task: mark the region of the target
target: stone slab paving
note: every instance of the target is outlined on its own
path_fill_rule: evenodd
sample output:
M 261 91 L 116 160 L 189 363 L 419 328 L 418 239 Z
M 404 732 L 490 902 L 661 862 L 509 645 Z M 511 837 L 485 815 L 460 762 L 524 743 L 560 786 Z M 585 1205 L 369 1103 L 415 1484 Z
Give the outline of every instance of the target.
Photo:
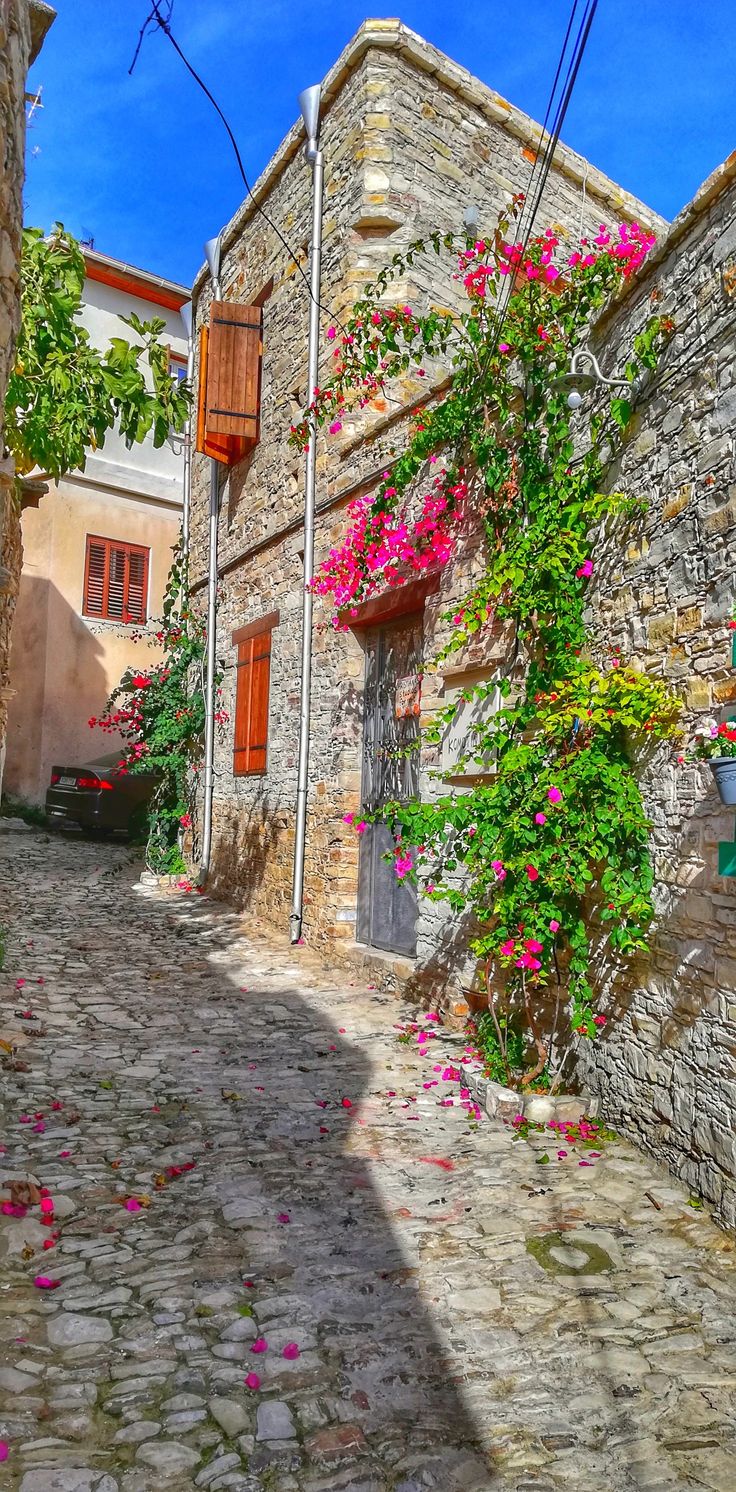
M 618 1139 L 586 1167 L 536 1134 L 528 1144 L 488 1120 L 474 1126 L 450 1072 L 457 1047 L 448 1033 L 402 1045 L 393 1026 L 409 1012 L 392 998 L 317 972 L 309 954 L 247 941 L 245 920 L 204 898 L 145 889 L 127 848 L 4 829 L 0 834 L 0 924 L 8 929 L 0 1024 L 3 1058 L 0 1247 L 0 1439 L 8 1443 L 0 1487 L 22 1492 L 145 1492 L 231 1488 L 250 1492 L 658 1492 L 677 1487 L 729 1492 L 736 1486 L 736 1261 L 732 1244 L 662 1171 Z

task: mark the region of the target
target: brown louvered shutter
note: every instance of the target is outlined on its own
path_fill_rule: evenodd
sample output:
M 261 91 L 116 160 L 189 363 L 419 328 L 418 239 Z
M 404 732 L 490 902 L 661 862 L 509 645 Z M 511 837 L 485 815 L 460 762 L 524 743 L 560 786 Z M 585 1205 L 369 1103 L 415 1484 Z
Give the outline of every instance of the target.
M 83 614 L 126 623 L 142 623 L 146 621 L 149 552 L 147 548 L 114 541 L 96 536 L 88 536 L 85 566 L 83 608 Z
M 126 612 L 131 621 L 142 623 L 146 618 L 148 551 L 130 548 L 128 556 L 128 582 L 126 602 Z
M 259 437 L 261 360 L 262 352 L 262 307 L 215 301 L 211 308 L 206 363 L 206 436 L 237 436 L 245 438 L 249 444 L 255 444 Z
M 268 726 L 269 706 L 271 642 L 271 630 L 264 630 L 253 635 L 238 644 L 233 770 L 235 775 L 248 775 L 265 774 L 267 767 Z
M 87 544 L 84 584 L 83 611 L 86 615 L 102 617 L 105 613 L 105 587 L 107 568 L 107 546 L 105 541 L 88 537 Z

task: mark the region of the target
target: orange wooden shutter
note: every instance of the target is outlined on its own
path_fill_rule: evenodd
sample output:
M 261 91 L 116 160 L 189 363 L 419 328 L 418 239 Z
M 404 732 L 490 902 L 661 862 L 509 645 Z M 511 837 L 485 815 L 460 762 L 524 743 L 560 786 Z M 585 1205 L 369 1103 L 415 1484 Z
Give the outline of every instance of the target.
M 207 436 L 240 436 L 255 445 L 259 436 L 261 355 L 262 351 L 262 307 L 215 301 L 211 306 L 207 359 L 206 405 L 207 409 Z
M 235 775 L 263 774 L 266 770 L 267 759 L 271 642 L 270 630 L 250 637 L 238 645 L 233 771 Z
M 92 616 L 102 616 L 104 612 L 104 599 L 107 553 L 107 547 L 104 541 L 88 537 L 87 544 L 84 585 L 83 612 Z

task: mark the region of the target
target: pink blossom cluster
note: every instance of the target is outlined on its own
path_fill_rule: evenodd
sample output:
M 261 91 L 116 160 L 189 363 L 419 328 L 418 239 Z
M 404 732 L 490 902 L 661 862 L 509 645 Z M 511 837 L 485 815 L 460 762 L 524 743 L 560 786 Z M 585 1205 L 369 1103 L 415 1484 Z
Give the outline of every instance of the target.
M 419 517 L 413 524 L 403 515 L 385 507 L 376 508 L 377 497 L 359 496 L 348 508 L 350 523 L 342 546 L 330 550 L 311 585 L 319 595 L 331 595 L 338 612 L 380 584 L 397 587 L 405 584 L 410 575 L 446 563 L 452 555 L 466 487 L 462 482 L 444 490 L 442 477 L 437 477 L 430 492 L 424 496 Z M 390 502 L 397 495 L 394 488 L 386 487 L 381 495 Z

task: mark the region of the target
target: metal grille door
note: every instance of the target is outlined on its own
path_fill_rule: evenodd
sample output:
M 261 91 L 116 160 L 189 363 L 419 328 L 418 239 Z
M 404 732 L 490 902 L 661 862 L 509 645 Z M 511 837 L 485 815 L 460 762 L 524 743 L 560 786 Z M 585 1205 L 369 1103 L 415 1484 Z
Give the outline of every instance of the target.
M 410 799 L 418 794 L 422 624 L 419 616 L 372 631 L 367 635 L 362 786 L 363 810 L 374 811 L 390 801 Z M 378 948 L 411 956 L 416 952 L 417 895 L 415 886 L 397 878 L 392 860 L 383 858 L 396 844 L 390 823 L 370 824 L 361 839 L 359 873 L 358 940 Z

